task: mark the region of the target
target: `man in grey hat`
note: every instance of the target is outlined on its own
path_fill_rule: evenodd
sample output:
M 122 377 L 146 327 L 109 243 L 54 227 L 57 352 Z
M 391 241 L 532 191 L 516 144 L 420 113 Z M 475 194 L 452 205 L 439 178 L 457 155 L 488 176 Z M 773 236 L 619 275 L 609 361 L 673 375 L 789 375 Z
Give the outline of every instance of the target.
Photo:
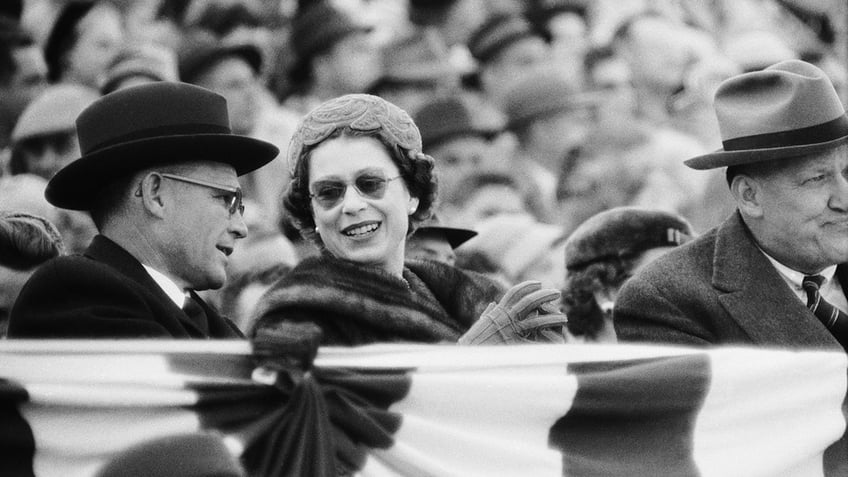
M 159 82 L 119 90 L 99 99 L 80 113 L 76 125 L 82 156 L 59 171 L 49 182 L 44 196 L 56 207 L 88 211 L 99 231 L 83 255 L 56 258 L 41 267 L 23 287 L 10 315 L 9 336 L 35 338 L 131 338 L 154 337 L 193 338 L 236 338 L 242 336 L 233 323 L 205 304 L 194 291 L 219 288 L 225 283 L 227 263 L 237 241 L 247 235 L 238 177 L 270 162 L 279 152 L 273 144 L 231 133 L 225 98 L 202 88 L 182 83 Z
M 685 161 L 692 169 L 726 168 L 726 178 L 738 209 L 723 224 L 654 262 L 625 285 L 616 302 L 614 326 L 621 341 L 650 341 L 694 345 L 749 344 L 796 349 L 843 350 L 848 344 L 848 302 L 845 288 L 848 284 L 848 185 L 848 118 L 831 82 L 819 68 L 798 60 L 787 60 L 760 71 L 735 76 L 722 83 L 715 96 L 715 108 L 721 130 L 723 149 Z

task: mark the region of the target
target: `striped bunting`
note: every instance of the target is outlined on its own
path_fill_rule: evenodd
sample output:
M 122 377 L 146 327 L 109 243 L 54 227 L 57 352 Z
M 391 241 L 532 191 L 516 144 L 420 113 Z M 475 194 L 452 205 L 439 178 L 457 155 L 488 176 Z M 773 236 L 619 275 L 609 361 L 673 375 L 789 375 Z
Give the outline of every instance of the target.
M 523 475 L 544 476 L 610 476 L 669 475 L 692 476 L 848 476 L 848 449 L 844 446 L 847 355 L 841 353 L 776 351 L 744 348 L 694 349 L 629 345 L 607 346 L 571 346 L 553 345 L 478 347 L 426 345 L 379 345 L 356 348 L 321 348 L 310 372 L 279 373 L 276 385 L 263 384 L 269 373 L 255 373 L 249 343 L 233 341 L 0 341 L 0 476 L 95 476 L 104 465 L 133 446 L 170 435 L 198 432 L 219 434 L 231 453 L 256 475 L 335 475 L 339 471 L 370 477 L 406 475 L 425 476 Z

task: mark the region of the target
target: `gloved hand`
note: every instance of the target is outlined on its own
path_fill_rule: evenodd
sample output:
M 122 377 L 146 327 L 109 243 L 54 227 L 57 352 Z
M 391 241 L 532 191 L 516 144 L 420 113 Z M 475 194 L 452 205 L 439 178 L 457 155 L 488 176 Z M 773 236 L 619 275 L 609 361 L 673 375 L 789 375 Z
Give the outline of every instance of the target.
M 525 342 L 565 343 L 564 327 L 567 321 L 566 317 L 557 310 L 553 302 L 560 298 L 560 292 L 552 289 L 543 289 L 539 281 L 525 281 L 509 289 L 500 301 L 489 305 L 475 324 L 458 340 L 458 344 L 501 344 Z

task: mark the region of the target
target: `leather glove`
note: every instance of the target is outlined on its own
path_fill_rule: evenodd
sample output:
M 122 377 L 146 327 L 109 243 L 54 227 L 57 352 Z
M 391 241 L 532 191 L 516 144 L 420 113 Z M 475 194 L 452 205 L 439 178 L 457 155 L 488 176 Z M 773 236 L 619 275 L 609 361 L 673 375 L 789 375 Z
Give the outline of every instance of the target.
M 458 344 L 497 344 L 538 342 L 557 343 L 565 343 L 565 331 L 566 317 L 556 309 L 554 302 L 561 297 L 559 290 L 543 289 L 539 281 L 525 281 L 509 289 L 499 302 L 490 304 L 470 329 L 458 340 Z

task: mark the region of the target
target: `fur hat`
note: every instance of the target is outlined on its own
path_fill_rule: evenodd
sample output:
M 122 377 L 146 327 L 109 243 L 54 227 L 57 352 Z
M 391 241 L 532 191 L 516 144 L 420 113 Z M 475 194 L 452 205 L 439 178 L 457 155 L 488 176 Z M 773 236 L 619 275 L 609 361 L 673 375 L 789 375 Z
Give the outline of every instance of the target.
M 568 238 L 565 245 L 565 263 L 568 270 L 579 270 L 593 263 L 634 255 L 647 250 L 660 247 L 670 247 L 680 245 L 690 240 L 694 234 L 690 224 L 680 216 L 668 212 L 632 207 L 618 207 L 597 214 L 583 222 Z
M 89 210 L 103 187 L 115 179 L 158 164 L 178 163 L 199 158 L 231 164 L 238 175 L 246 174 L 266 164 L 275 158 L 280 151 L 272 143 L 231 133 L 226 101 L 224 97 L 203 88 L 183 83 L 157 82 L 119 90 L 101 98 L 85 109 L 75 122 L 82 156 L 59 171 L 49 182 L 45 195 L 49 202 L 58 207 L 76 210 Z
M 723 149 L 687 160 L 684 164 L 695 169 L 708 169 L 781 159 L 824 151 L 844 143 L 848 137 L 848 117 L 833 85 L 825 73 L 814 65 L 798 60 L 788 60 L 772 65 L 764 70 L 742 74 L 724 81 L 716 91 L 714 104 L 722 139 Z

